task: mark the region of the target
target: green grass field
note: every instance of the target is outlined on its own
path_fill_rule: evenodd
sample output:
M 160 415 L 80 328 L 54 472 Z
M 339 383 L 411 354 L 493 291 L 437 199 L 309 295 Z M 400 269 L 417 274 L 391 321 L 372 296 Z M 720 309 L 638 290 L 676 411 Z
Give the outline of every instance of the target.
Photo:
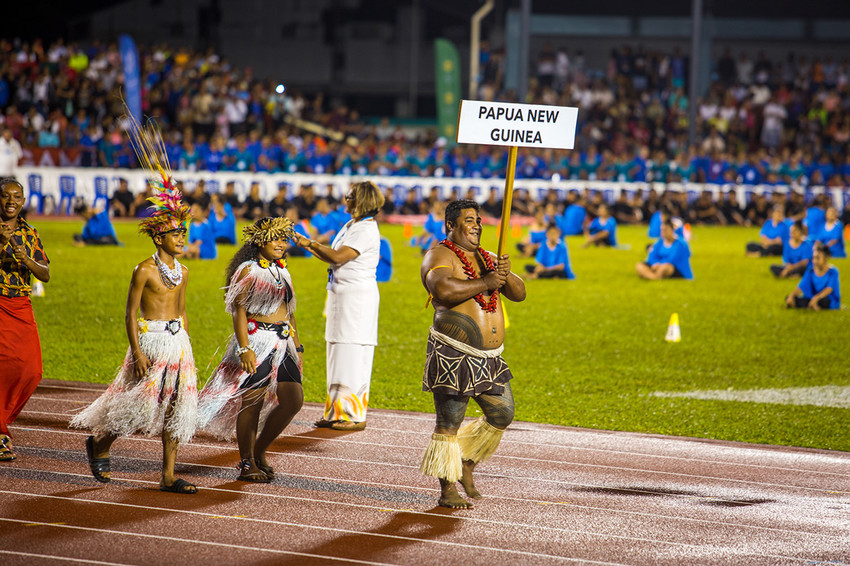
M 635 277 L 634 264 L 644 258 L 645 227 L 621 227 L 620 242 L 631 245 L 631 250 L 579 249 L 580 239 L 568 240 L 576 281 L 529 281 L 527 301 L 509 305 L 505 357 L 513 370 L 517 419 L 585 427 L 849 450 L 848 408 L 658 397 L 651 394 L 660 391 L 727 390 L 850 385 L 848 310 L 816 313 L 784 310 L 783 298 L 796 283 L 776 280 L 767 272 L 771 259 L 745 259 L 744 243 L 756 239 L 758 229 L 696 227 L 692 239 L 694 281 L 644 282 Z M 81 230 L 83 222 L 34 220 L 50 258 L 52 279 L 43 298 L 33 298 L 41 336 L 46 378 L 107 383 L 112 379 L 128 347 L 122 320 L 132 267 L 154 251 L 151 240 L 135 235 L 135 224 L 116 224 L 123 248 L 75 248 L 70 235 Z M 432 411 L 432 397 L 420 390 L 425 344 L 432 311 L 424 309 L 426 294 L 419 282 L 420 254 L 405 244 L 401 226 L 382 226 L 382 232 L 394 243 L 394 280 L 381 285 L 380 344 L 376 352 L 370 403 L 375 408 Z M 188 315 L 200 380 L 205 380 L 217 363 L 233 327 L 223 308 L 223 270 L 236 248 L 220 245 L 217 261 L 189 262 Z M 324 329 L 325 265 L 314 259 L 293 258 L 289 264 L 298 297 L 298 325 L 305 347 L 305 400 L 323 403 L 325 382 Z M 683 339 L 679 344 L 664 342 L 668 321 L 673 312 L 679 314 Z M 496 231 L 488 226 L 482 243 L 494 250 Z M 850 273 L 848 260 L 833 261 L 843 273 Z M 521 272 L 523 260 L 514 257 L 514 271 Z

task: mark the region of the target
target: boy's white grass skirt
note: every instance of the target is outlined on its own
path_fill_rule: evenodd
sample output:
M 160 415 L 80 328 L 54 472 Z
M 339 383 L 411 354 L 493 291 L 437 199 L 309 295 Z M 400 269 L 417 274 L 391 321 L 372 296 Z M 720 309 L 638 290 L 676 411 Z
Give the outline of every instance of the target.
M 222 440 L 232 440 L 235 435 L 236 420 L 241 408 L 241 395 L 247 391 L 239 388 L 251 375 L 241 369 L 241 359 L 235 353 L 238 344 L 234 334 L 230 340 L 223 359 L 199 395 L 198 426 Z M 277 371 L 287 354 L 297 360 L 293 338 L 281 339 L 275 331 L 258 329 L 255 333 L 249 335 L 249 345 L 256 355 L 256 362 L 258 366 L 272 353 L 271 369 L 266 382 L 262 387 L 265 391 L 259 423 L 260 430 L 270 411 L 277 403 Z
M 99 398 L 71 420 L 70 426 L 92 430 L 96 434 L 109 434 L 124 436 L 139 432 L 147 436 L 159 435 L 165 427 L 178 442 L 185 443 L 192 439 L 197 425 L 197 376 L 189 336 L 182 328 L 174 335 L 164 329 L 168 321 L 145 321 L 146 325 L 140 332 L 140 347 L 151 363 L 151 367 L 142 379 L 137 381 L 134 374 L 132 354 L 129 348 L 122 366 L 113 382 Z M 171 405 L 170 415 L 166 423 L 166 415 Z

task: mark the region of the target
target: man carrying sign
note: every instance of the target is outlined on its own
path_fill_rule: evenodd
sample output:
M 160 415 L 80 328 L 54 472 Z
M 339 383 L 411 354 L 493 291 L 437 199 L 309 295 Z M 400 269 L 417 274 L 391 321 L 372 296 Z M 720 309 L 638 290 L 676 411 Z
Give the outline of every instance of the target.
M 459 481 L 469 497 L 477 499 L 482 496 L 475 488 L 472 474 L 476 465 L 493 454 L 498 446 L 504 431 L 513 419 L 514 405 L 510 384 L 511 372 L 503 359 L 504 321 L 500 294 L 515 302 L 523 301 L 527 295 L 522 279 L 510 271 L 510 260 L 506 254 L 499 257 L 480 248 L 482 227 L 478 203 L 470 200 L 459 200 L 449 204 L 444 215 L 448 237 L 425 255 L 421 268 L 421 278 L 432 299 L 435 312 L 428 342 L 423 390 L 433 392 L 436 412 L 436 426 L 420 468 L 424 474 L 438 478 L 441 486 L 439 505 L 452 508 L 473 508 L 472 504 L 460 496 L 454 482 Z M 469 398 L 475 399 L 485 415 L 461 428 Z

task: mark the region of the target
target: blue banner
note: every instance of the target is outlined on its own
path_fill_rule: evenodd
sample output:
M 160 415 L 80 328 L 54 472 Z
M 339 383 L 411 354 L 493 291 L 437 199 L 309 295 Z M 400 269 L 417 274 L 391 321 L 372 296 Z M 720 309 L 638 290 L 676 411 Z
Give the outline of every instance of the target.
M 119 47 L 121 55 L 124 78 L 124 95 L 126 104 L 131 116 L 141 125 L 142 121 L 141 88 L 139 62 L 138 53 L 133 39 L 128 35 L 119 35 Z

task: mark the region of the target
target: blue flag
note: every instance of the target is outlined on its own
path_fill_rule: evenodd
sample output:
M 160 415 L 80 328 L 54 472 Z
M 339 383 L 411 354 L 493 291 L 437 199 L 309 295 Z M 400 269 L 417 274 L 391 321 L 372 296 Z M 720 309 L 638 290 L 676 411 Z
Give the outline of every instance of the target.
M 140 74 L 138 53 L 133 39 L 128 35 L 119 35 L 119 47 L 121 55 L 123 71 L 125 79 L 124 92 L 126 105 L 135 121 L 140 124 L 142 123 L 141 92 Z

